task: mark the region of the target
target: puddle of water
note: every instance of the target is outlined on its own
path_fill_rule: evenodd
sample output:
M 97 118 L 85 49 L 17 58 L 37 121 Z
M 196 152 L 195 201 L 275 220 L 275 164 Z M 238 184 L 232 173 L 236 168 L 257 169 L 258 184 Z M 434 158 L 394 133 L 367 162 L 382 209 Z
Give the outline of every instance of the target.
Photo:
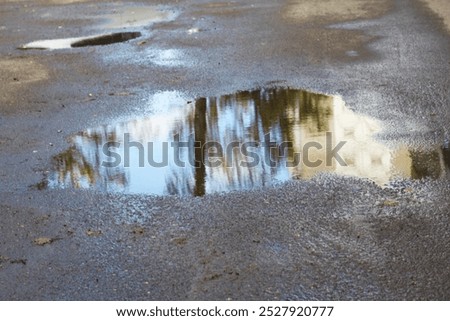
M 149 102 L 149 108 L 154 114 L 145 118 L 89 129 L 72 137 L 72 147 L 55 157 L 56 169 L 48 178 L 49 187 L 91 188 L 107 192 L 140 193 L 162 195 L 192 195 L 199 196 L 211 193 L 258 188 L 293 179 L 308 179 L 320 172 L 329 172 L 371 179 L 382 186 L 397 177 L 419 178 L 428 176 L 437 177 L 445 170 L 443 165 L 444 154 L 441 149 L 427 153 L 411 152 L 404 148 L 393 150 L 373 139 L 373 135 L 381 129 L 375 120 L 355 113 L 346 107 L 342 98 L 292 89 L 276 88 L 240 92 L 219 97 L 201 98 L 191 102 L 177 92 L 161 92 L 152 96 Z M 337 153 L 346 163 L 342 164 L 334 158 L 329 163 L 327 156 L 341 142 L 346 142 Z M 281 148 L 283 142 L 291 142 L 291 148 Z M 300 161 L 296 164 L 287 164 L 294 161 L 296 154 Z M 277 148 L 265 145 L 270 140 Z M 183 148 L 175 142 L 186 143 Z
M 31 42 L 20 47 L 18 49 L 26 50 L 31 49 L 50 49 L 48 50 L 66 49 L 71 48 L 72 43 L 73 43 L 84 40 L 90 37 L 75 37 L 73 38 L 54 39 L 50 40 L 40 40 Z
M 116 33 L 88 38 L 72 43 L 70 47 L 81 47 L 92 46 L 105 45 L 122 42 L 125 42 L 129 40 L 137 38 L 143 35 L 139 32 L 123 32 L 119 33 Z
M 103 15 L 87 16 L 97 21 L 101 20 L 107 22 L 97 24 L 97 28 L 102 30 L 102 33 L 97 35 L 84 37 L 75 37 L 59 39 L 39 40 L 23 45 L 17 49 L 47 49 L 51 50 L 60 49 L 66 49 L 74 47 L 78 47 L 104 45 L 127 41 L 142 36 L 140 32 L 129 31 L 128 28 L 140 28 L 139 30 L 154 23 L 169 21 L 175 18 L 177 14 L 173 11 L 163 10 L 150 6 L 126 6 L 120 5 L 113 13 Z M 115 29 L 127 29 L 128 32 L 114 32 Z M 84 14 L 83 18 L 86 18 Z
M 66 49 L 70 48 L 92 46 L 107 45 L 121 42 L 125 42 L 129 40 L 137 38 L 143 35 L 139 32 L 122 32 L 118 33 L 96 35 L 87 37 L 68 38 L 48 40 L 42 40 L 29 43 L 19 48 L 24 50 L 29 49 L 47 49 L 51 50 L 60 49 Z
M 142 27 L 147 26 L 151 24 L 170 20 L 174 18 L 174 13 L 167 11 L 161 11 L 154 7 L 142 6 L 132 6 L 130 7 L 125 7 L 118 9 L 114 13 L 105 15 L 104 14 L 103 18 L 107 19 L 107 23 L 104 24 L 103 27 L 112 29 L 119 28 Z
M 447 144 L 445 144 L 442 149 L 444 162 L 447 169 L 450 169 L 450 146 Z

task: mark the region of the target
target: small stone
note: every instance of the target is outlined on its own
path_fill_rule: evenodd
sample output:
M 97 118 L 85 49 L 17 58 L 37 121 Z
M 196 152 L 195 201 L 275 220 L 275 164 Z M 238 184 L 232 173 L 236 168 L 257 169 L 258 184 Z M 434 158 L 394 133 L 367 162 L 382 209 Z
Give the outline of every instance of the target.
M 41 238 L 37 238 L 32 242 L 36 245 L 41 246 L 47 245 L 53 243 L 54 239 L 45 237 L 39 237 Z
M 99 230 L 95 230 L 89 229 L 86 231 L 86 235 L 92 237 L 96 237 L 101 235 L 102 233 L 103 232 Z
M 20 264 L 25 265 L 27 264 L 27 260 L 25 259 L 13 259 L 15 260 L 10 260 L 10 263 L 13 264 Z
M 140 227 L 135 227 L 132 232 L 134 234 L 140 235 L 144 234 L 145 230 L 144 228 Z
M 394 207 L 399 205 L 399 202 L 394 200 L 385 200 L 383 203 L 384 206 L 390 207 Z
M 186 244 L 187 242 L 187 238 L 185 237 L 176 237 L 178 238 L 174 238 L 170 241 L 173 243 L 179 246 L 182 246 Z

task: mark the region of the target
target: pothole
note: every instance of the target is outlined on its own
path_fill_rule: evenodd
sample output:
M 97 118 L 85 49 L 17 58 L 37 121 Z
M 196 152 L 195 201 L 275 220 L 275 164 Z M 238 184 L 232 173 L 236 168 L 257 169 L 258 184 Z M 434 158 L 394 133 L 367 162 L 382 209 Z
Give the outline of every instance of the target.
M 411 151 L 406 148 L 392 149 L 372 138 L 380 129 L 379 122 L 349 110 L 340 97 L 287 88 L 270 88 L 250 91 L 242 91 L 229 95 L 201 98 L 191 101 L 177 92 L 160 92 L 151 97 L 148 108 L 153 111 L 153 115 L 125 122 L 115 123 L 87 130 L 71 137 L 71 148 L 55 157 L 55 171 L 48 176 L 49 188 L 88 188 L 106 192 L 137 193 L 161 195 L 189 195 L 200 196 L 211 193 L 260 188 L 292 179 L 309 179 L 321 171 L 369 179 L 383 186 L 398 177 L 410 178 L 439 177 L 448 171 L 448 150 L 439 148 L 429 151 Z
M 104 34 L 85 37 L 69 38 L 58 39 L 48 40 L 41 40 L 29 43 L 19 48 L 23 50 L 32 49 L 50 49 L 48 50 L 63 49 L 91 46 L 97 46 L 106 45 L 128 41 L 142 36 L 141 32 L 117 32 L 119 33 Z

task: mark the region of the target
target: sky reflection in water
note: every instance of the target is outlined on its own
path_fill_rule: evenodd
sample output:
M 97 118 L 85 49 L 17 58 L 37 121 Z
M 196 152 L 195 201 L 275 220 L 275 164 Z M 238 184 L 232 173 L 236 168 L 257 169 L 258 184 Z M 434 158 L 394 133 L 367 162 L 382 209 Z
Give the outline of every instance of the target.
M 309 179 L 319 172 L 330 172 L 370 179 L 381 185 L 386 184 L 395 177 L 418 178 L 428 177 L 439 178 L 445 171 L 449 151 L 440 149 L 428 152 L 408 151 L 405 147 L 394 151 L 374 139 L 373 135 L 381 129 L 375 120 L 355 113 L 346 107 L 342 99 L 338 97 L 285 88 L 275 88 L 240 92 L 219 97 L 201 98 L 191 102 L 176 92 L 161 92 L 151 96 L 149 109 L 154 111 L 154 115 L 126 122 L 89 129 L 72 137 L 72 147 L 55 157 L 55 171 L 49 176 L 49 187 L 91 188 L 105 192 L 139 193 L 162 195 L 191 195 L 200 196 L 210 193 L 253 189 L 292 179 Z M 258 165 L 253 167 L 239 166 L 240 162 L 255 160 L 242 155 L 236 147 L 230 160 L 221 157 L 222 165 L 214 167 L 205 166 L 205 156 L 200 149 L 194 149 L 193 141 L 204 142 L 219 142 L 224 149 L 231 142 L 263 142 L 267 133 L 275 143 L 292 142 L 293 148 L 284 156 L 279 156 L 276 149 L 271 149 L 271 158 L 278 161 L 274 167 L 263 160 L 268 149 L 261 145 L 248 149 L 260 158 Z M 295 167 L 286 167 L 286 160 L 292 160 L 293 153 L 303 153 L 302 147 L 309 142 L 319 143 L 322 149 L 309 148 L 308 160 L 322 162 L 320 166 L 306 166 L 304 162 Z M 344 167 L 335 161 L 326 165 L 326 133 L 331 133 L 333 148 L 341 141 L 347 141 L 338 153 L 348 165 Z M 169 147 L 178 133 L 181 141 L 191 141 L 190 148 L 181 148 L 179 158 L 188 165 L 181 168 L 174 163 L 174 149 Z M 107 142 L 119 142 L 121 147 L 109 149 L 119 154 L 122 162 L 117 167 L 105 167 L 103 162 L 111 162 L 112 158 L 105 154 L 103 148 Z M 159 168 L 148 165 L 148 142 L 153 143 L 151 156 L 156 163 L 163 159 L 162 142 L 168 142 L 167 154 L 170 165 Z M 142 143 L 144 153 L 135 147 L 129 148 L 130 166 L 125 167 L 124 138 L 127 133 L 131 141 Z M 189 155 L 202 166 L 189 166 Z M 140 157 L 145 157 L 145 167 L 139 166 Z

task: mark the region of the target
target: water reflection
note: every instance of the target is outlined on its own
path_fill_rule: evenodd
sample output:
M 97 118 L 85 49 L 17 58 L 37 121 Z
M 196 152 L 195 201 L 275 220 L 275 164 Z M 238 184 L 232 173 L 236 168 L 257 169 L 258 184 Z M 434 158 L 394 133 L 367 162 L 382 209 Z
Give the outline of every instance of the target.
M 406 149 L 392 150 L 371 138 L 380 128 L 375 120 L 357 114 L 348 109 L 341 98 L 294 89 L 277 88 L 240 92 L 219 97 L 201 98 L 191 102 L 175 92 L 161 92 L 152 96 L 149 105 L 154 114 L 145 118 L 87 130 L 73 137 L 71 149 L 55 157 L 56 171 L 49 177 L 49 187 L 93 188 L 103 191 L 165 195 L 190 195 L 201 196 L 208 193 L 257 188 L 292 179 L 307 179 L 319 172 L 325 171 L 371 179 L 382 186 L 397 176 L 416 178 L 429 177 L 438 178 L 445 170 L 445 159 L 449 155 L 441 150 L 427 152 L 411 151 Z M 327 153 L 343 141 L 347 142 L 337 151 L 346 164 L 341 164 L 335 160 L 328 162 Z M 281 154 L 279 149 L 265 145 L 268 136 L 275 143 L 290 142 L 293 146 Z M 244 156 L 240 148 L 227 149 L 231 142 L 249 143 L 248 153 Z M 295 166 L 286 166 L 297 155 L 301 161 Z M 171 148 L 173 143 L 187 142 L 184 148 Z M 216 144 L 206 149 L 196 148 L 212 142 Z M 105 146 L 107 142 L 115 142 L 119 144 L 109 146 L 109 153 Z M 219 146 L 223 146 L 223 155 L 219 154 Z M 305 152 L 305 148 L 310 142 L 312 147 Z M 168 166 L 158 166 L 166 160 Z M 246 163 L 252 162 L 252 166 L 241 166 Z M 186 167 L 179 167 L 180 162 L 185 163 Z M 114 161 L 118 161 L 116 166 L 110 166 Z

